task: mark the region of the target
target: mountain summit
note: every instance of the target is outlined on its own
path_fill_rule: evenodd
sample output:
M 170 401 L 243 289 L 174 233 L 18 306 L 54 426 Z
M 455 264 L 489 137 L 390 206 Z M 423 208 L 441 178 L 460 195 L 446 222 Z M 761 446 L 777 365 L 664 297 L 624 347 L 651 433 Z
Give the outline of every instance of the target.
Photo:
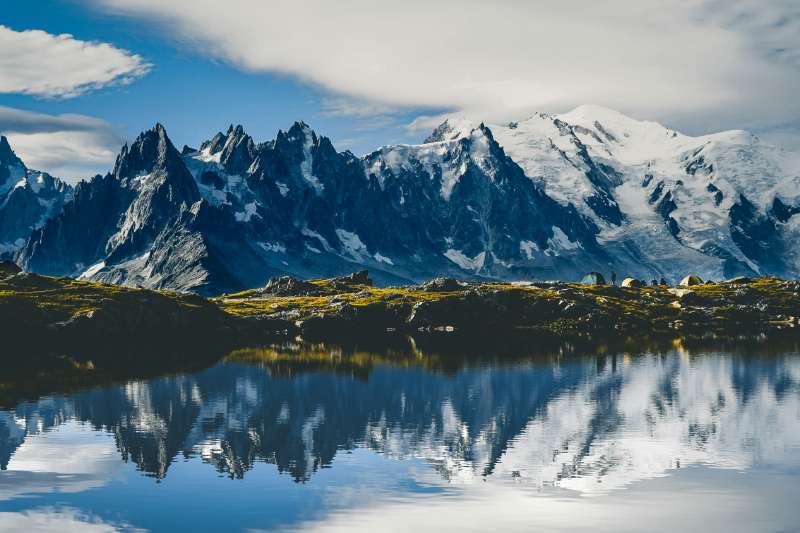
M 176 150 L 161 124 L 122 149 L 112 173 L 77 185 L 72 202 L 34 233 L 16 258 L 27 270 L 149 287 L 217 293 L 260 285 L 273 275 L 330 276 L 368 267 L 379 284 L 415 281 L 441 274 L 480 279 L 576 279 L 589 270 L 615 271 L 642 278 L 678 278 L 689 270 L 711 279 L 743 274 L 798 275 L 796 214 L 800 211 L 799 158 L 767 145 L 743 131 L 691 138 L 655 123 L 638 121 L 602 107 L 584 106 L 564 115 L 538 114 L 511 124 L 486 124 L 459 118 L 442 123 L 421 145 L 388 145 L 361 158 L 336 151 L 331 141 L 300 121 L 271 141 L 257 143 L 239 126 L 232 125 L 195 149 Z
M 5 136 L 0 136 L 0 258 L 11 256 L 24 246 L 32 230 L 41 227 L 50 217 L 59 212 L 65 203 L 72 197 L 72 187 L 44 172 L 28 169 L 22 161 L 14 152 Z

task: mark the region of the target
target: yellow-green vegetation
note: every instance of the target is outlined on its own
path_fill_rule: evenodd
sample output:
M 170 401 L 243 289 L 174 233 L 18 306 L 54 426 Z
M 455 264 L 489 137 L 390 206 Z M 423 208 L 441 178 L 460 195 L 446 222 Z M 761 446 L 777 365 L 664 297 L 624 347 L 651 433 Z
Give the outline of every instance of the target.
M 65 320 L 96 311 L 111 303 L 140 300 L 146 295 L 156 298 L 161 297 L 182 307 L 199 309 L 205 301 L 198 297 L 193 298 L 181 293 L 169 291 L 145 291 L 141 289 L 77 280 L 65 277 L 57 278 L 34 275 L 29 275 L 22 278 L 17 277 L 4 279 L 0 279 L 0 303 L 26 303 L 48 314 L 52 319 Z
M 266 296 L 256 295 L 251 291 L 246 291 L 232 295 L 228 295 L 215 299 L 225 311 L 238 316 L 269 315 L 285 311 L 296 311 L 302 316 L 320 313 L 324 313 L 338 304 L 345 303 L 357 307 L 363 307 L 376 304 L 386 305 L 391 308 L 411 305 L 424 301 L 434 301 L 463 296 L 464 291 L 448 292 L 425 292 L 413 287 L 401 287 L 379 288 L 368 286 L 358 286 L 358 292 L 338 292 L 325 288 L 326 294 L 318 296 Z M 313 284 L 324 287 L 324 280 L 314 280 Z
M 81 332 L 125 332 L 142 337 L 156 331 L 168 336 L 177 326 L 183 331 L 201 330 L 206 335 L 219 330 L 236 339 L 252 338 L 261 334 L 327 336 L 441 329 L 470 332 L 521 329 L 544 330 L 557 333 L 608 331 L 662 331 L 692 329 L 727 330 L 795 327 L 800 316 L 800 282 L 768 278 L 684 287 L 654 287 L 626 288 L 568 283 L 459 282 L 442 278 L 420 286 L 372 287 L 364 276 L 305 281 L 282 277 L 265 287 L 210 299 L 168 291 L 154 291 L 27 274 L 0 278 L 0 324 L 32 328 L 68 327 Z
M 737 327 L 760 327 L 766 324 L 796 325 L 800 313 L 797 283 L 767 277 L 728 283 L 712 283 L 687 287 L 650 286 L 634 288 L 568 283 L 533 284 L 492 282 L 488 283 L 467 282 L 459 284 L 457 290 L 428 290 L 423 286 L 377 288 L 366 285 L 351 285 L 344 290 L 331 284 L 330 280 L 311 281 L 313 295 L 281 296 L 257 290 L 219 297 L 216 301 L 227 312 L 240 317 L 279 317 L 299 322 L 340 320 L 337 326 L 361 322 L 368 328 L 408 326 L 413 329 L 442 326 L 468 327 L 485 325 L 489 327 L 506 326 L 511 329 L 543 329 L 557 332 L 578 331 L 642 329 L 661 330 L 695 328 L 723 329 Z
M 106 360 L 119 357 L 122 350 L 139 348 L 137 357 L 145 357 L 162 349 L 175 352 L 184 345 L 228 342 L 239 333 L 235 328 L 235 318 L 221 310 L 216 304 L 196 295 L 165 291 L 155 291 L 31 274 L 21 274 L 0 277 L 0 332 L 6 345 L 36 351 L 78 355 L 82 361 L 98 356 Z

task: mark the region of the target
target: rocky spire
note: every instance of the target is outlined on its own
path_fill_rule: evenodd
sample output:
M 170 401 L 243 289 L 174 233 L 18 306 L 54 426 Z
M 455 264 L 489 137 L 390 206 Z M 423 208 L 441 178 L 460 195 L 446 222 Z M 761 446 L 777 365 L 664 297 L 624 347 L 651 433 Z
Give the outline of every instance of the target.
M 126 144 L 117 158 L 113 174 L 120 179 L 129 178 L 159 170 L 171 170 L 177 165 L 183 166 L 179 153 L 170 140 L 163 125 L 159 123 L 151 129 L 141 133 L 131 145 Z
M 0 165 L 7 166 L 17 165 L 24 166 L 24 165 L 14 152 L 5 136 L 0 136 Z

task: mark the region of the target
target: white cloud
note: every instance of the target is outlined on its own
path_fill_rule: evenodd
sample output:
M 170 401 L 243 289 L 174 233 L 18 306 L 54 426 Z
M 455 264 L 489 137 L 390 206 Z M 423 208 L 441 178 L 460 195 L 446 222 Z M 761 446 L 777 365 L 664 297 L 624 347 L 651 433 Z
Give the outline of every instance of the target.
M 322 115 L 328 117 L 342 117 L 373 118 L 377 116 L 389 116 L 397 113 L 397 109 L 388 105 L 379 103 L 342 97 L 326 97 L 321 100 Z
M 9 107 L 0 106 L 0 134 L 7 136 L 12 147 L 17 154 L 29 168 L 46 171 L 69 181 L 76 181 L 83 178 L 88 178 L 97 173 L 105 173 L 110 169 L 123 140 L 110 124 L 97 118 L 77 114 L 51 115 L 31 112 Z
M 77 96 L 86 92 L 115 84 L 126 84 L 146 74 L 152 67 L 139 56 L 106 43 L 77 40 L 69 34 L 55 35 L 39 30 L 16 31 L 0 24 L 0 93 L 20 93 L 38 96 L 67 98 Z
M 533 110 L 563 111 L 582 103 L 598 103 L 636 116 L 664 120 L 674 126 L 701 129 L 741 126 L 750 127 L 786 122 L 786 115 L 800 116 L 798 54 L 800 47 L 795 0 L 674 0 L 667 5 L 661 0 L 566 0 L 556 3 L 543 0 L 454 0 L 393 2 L 368 0 L 330 1 L 187 0 L 93 0 L 99 5 L 117 13 L 146 17 L 163 24 L 183 43 L 194 44 L 199 53 L 228 61 L 248 71 L 287 73 L 338 94 L 379 105 L 459 110 L 494 121 L 517 116 Z
M 21 512 L 0 512 L 0 529 L 8 533 L 14 532 L 27 533 L 35 532 L 82 533 L 109 533 L 123 530 L 128 531 L 143 531 L 132 527 L 128 524 L 113 524 L 105 522 L 97 517 L 69 507 L 64 508 L 45 507 Z

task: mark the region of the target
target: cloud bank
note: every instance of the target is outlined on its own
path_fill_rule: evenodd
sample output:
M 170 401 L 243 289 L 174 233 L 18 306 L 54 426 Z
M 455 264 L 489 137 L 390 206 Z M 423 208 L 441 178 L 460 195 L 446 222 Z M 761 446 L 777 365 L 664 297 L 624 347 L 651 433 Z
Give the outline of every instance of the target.
M 35 113 L 10 107 L 0 106 L 0 134 L 7 136 L 13 149 L 29 168 L 43 170 L 72 182 L 108 171 L 123 140 L 119 133 L 108 123 L 96 118 L 77 114 L 54 115 Z
M 227 61 L 246 71 L 284 73 L 372 107 L 391 106 L 460 111 L 494 120 L 516 117 L 534 110 L 563 111 L 585 102 L 605 105 L 642 118 L 667 119 L 671 124 L 695 130 L 722 127 L 754 127 L 787 122 L 787 115 L 800 116 L 800 103 L 794 94 L 800 85 L 800 17 L 794 0 L 639 0 L 566 0 L 556 3 L 543 0 L 454 0 L 393 2 L 368 0 L 329 1 L 187 0 L 93 0 L 99 6 L 114 13 L 140 17 L 162 24 L 181 44 L 193 46 L 200 54 Z
M 55 35 L 39 30 L 16 31 L 0 24 L 0 93 L 18 93 L 44 97 L 70 98 L 111 85 L 128 83 L 146 74 L 152 67 L 141 57 L 106 43 L 81 41 L 68 34 Z

